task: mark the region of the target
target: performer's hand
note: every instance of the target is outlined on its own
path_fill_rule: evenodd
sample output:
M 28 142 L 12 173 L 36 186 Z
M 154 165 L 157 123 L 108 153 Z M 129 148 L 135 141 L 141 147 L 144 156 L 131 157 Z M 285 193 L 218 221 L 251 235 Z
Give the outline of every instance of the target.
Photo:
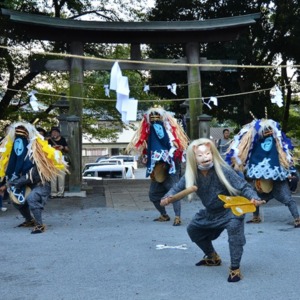
M 161 198 L 160 205 L 162 206 L 166 206 L 171 203 L 169 201 L 171 197 L 167 197 L 162 199 Z
M 61 145 L 57 145 L 53 146 L 56 150 L 62 151 L 64 147 Z
M 31 182 L 29 178 L 28 180 L 24 174 L 22 177 L 21 175 L 21 177 L 10 182 L 9 183 L 10 185 L 16 187 L 14 188 L 19 189 L 28 184 Z
M 266 201 L 265 200 L 261 200 L 251 199 L 250 202 L 252 203 L 257 207 L 261 205 L 266 203 Z

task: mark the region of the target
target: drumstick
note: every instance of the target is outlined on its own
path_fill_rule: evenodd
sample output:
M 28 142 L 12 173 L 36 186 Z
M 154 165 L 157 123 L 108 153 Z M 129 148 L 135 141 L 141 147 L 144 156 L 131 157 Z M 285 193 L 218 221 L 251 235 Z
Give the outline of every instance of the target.
M 195 186 L 191 186 L 174 195 L 168 197 L 162 200 L 162 201 L 167 200 L 167 204 L 169 204 L 171 203 L 179 200 L 194 192 L 196 192 L 198 188 Z

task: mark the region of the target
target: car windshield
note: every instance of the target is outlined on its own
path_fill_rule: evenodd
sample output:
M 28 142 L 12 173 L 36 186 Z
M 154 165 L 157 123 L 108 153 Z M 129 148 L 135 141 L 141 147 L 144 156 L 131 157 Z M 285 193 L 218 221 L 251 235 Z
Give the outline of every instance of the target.
M 110 158 L 119 159 L 123 159 L 124 162 L 134 162 L 134 157 L 132 156 L 115 156 Z
M 96 175 L 96 177 L 107 178 L 123 178 L 123 172 L 121 171 L 90 171 L 92 172 L 87 171 L 84 173 L 84 177 L 95 177 L 95 173 Z
M 109 159 L 109 156 L 107 155 L 103 156 L 101 156 L 96 159 L 96 162 L 100 162 L 98 161 L 105 159 Z
M 105 175 L 104 177 L 104 173 L 102 177 L 105 178 L 122 178 L 123 176 L 123 175 L 122 171 L 110 171 L 110 172 L 105 174 Z M 99 174 L 101 174 L 105 172 L 103 172 L 99 172 Z

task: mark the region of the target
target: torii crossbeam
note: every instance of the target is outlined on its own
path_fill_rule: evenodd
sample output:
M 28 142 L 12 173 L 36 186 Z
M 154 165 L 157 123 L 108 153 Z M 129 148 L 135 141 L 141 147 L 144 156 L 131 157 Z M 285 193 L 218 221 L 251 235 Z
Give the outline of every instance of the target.
M 12 10 L 1 9 L 1 14 L 7 18 L 7 24 L 11 29 L 11 39 L 15 35 L 22 36 L 26 39 L 68 42 L 70 46 L 70 54 L 83 56 L 83 43 L 123 43 L 132 45 L 132 59 L 136 60 L 140 56 L 136 54 L 140 44 L 169 43 L 185 44 L 187 63 L 193 65 L 200 65 L 200 43 L 207 43 L 217 41 L 225 41 L 237 39 L 240 33 L 256 23 L 262 14 L 258 13 L 216 19 L 188 21 L 164 21 L 142 22 L 110 22 L 84 21 L 56 18 L 40 15 L 17 12 Z M 198 122 L 197 117 L 202 113 L 200 67 L 190 66 L 187 70 L 189 89 L 189 98 L 194 99 L 189 101 L 190 119 L 190 130 L 189 135 L 191 139 L 198 138 Z M 83 59 L 73 57 L 69 59 L 70 81 L 70 97 L 70 114 L 78 116 L 81 124 L 82 106 L 81 100 L 84 64 Z M 69 191 L 81 191 L 81 151 L 82 147 L 81 126 L 72 133 L 79 139 L 73 139 L 69 141 L 71 152 L 71 159 L 79 163 L 72 166 L 69 184 Z

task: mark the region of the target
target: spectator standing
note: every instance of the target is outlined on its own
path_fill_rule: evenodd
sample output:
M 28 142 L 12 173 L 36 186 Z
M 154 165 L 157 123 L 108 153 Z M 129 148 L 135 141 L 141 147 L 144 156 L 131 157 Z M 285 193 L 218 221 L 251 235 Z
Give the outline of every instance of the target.
M 69 151 L 68 145 L 66 139 L 62 136 L 60 131 L 58 127 L 52 127 L 50 133 L 50 137 L 48 141 L 51 146 L 57 150 L 61 151 L 63 156 L 70 152 Z M 65 185 L 65 172 L 61 172 L 61 174 L 53 179 L 51 182 L 51 194 L 50 198 L 62 198 L 64 197 Z
M 219 139 L 219 140 L 217 144 L 217 150 L 218 148 L 220 155 L 221 153 L 221 157 L 225 160 L 226 154 L 225 154 L 227 151 L 231 142 L 230 136 L 230 132 L 227 128 L 223 130 L 223 138 Z

